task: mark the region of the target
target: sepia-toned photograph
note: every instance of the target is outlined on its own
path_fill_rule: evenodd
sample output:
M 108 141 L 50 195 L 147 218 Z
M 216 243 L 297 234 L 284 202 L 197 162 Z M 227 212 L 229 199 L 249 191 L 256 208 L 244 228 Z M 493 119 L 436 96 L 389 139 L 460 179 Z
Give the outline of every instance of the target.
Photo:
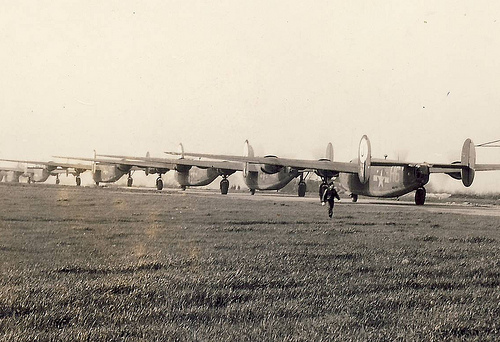
M 0 341 L 498 341 L 500 337 L 500 3 L 493 1 L 273 1 L 38 1 L 22 0 L 3 3 L 0 13 L 0 313 Z

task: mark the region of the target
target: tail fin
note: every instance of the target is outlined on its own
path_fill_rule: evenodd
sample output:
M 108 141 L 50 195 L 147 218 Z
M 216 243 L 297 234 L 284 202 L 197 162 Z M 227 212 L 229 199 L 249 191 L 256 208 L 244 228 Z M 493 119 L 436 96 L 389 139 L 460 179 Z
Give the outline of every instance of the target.
M 358 175 L 360 182 L 364 184 L 368 181 L 370 177 L 371 155 L 371 145 L 369 140 L 367 136 L 364 134 L 360 141 L 358 153 Z
M 182 143 L 179 144 L 180 152 L 180 159 L 184 159 L 184 148 Z
M 149 174 L 149 167 L 146 167 L 145 170 L 145 175 L 148 176 Z M 149 159 L 150 157 L 150 153 L 148 150 L 146 154 L 146 159 Z
M 251 145 L 250 145 L 248 140 L 245 140 L 244 149 L 244 156 L 250 157 L 254 157 L 254 151 Z
M 94 160 L 92 161 L 91 168 L 92 174 L 95 174 L 96 172 L 96 160 L 95 162 L 97 155 L 97 153 L 95 149 L 93 151 L 93 158 Z
M 475 169 L 476 157 L 475 146 L 471 139 L 466 139 L 463 145 L 461 156 L 461 163 L 464 167 L 461 171 L 462 184 L 466 187 L 468 187 L 472 185 L 474 178 L 475 172 L 474 167 Z
M 316 172 L 315 173 L 322 178 L 323 182 L 324 183 L 328 182 L 330 179 L 334 177 L 338 177 L 339 173 L 335 171 L 319 169 L 318 169 L 314 171 Z M 334 154 L 333 147 L 331 143 L 328 143 L 326 150 L 325 158 L 319 159 L 319 161 L 330 162 L 334 161 Z
M 245 140 L 244 147 L 244 156 L 250 157 L 254 157 L 254 151 L 250 144 L 248 140 Z M 248 175 L 248 172 L 249 164 L 247 161 L 244 165 L 243 170 L 243 176 L 245 179 Z
M 329 161 L 333 161 L 334 159 L 334 152 L 332 142 L 328 143 L 326 150 L 325 158 L 329 160 Z

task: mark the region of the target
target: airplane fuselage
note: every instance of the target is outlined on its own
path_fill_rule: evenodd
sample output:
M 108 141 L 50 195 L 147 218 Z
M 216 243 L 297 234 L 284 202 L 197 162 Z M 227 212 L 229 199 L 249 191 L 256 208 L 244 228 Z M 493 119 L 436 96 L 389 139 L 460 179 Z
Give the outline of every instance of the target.
M 271 174 L 266 173 L 261 171 L 249 171 L 244 178 L 244 180 L 249 189 L 258 190 L 277 190 L 281 189 L 285 186 L 291 181 L 295 178 L 299 176 L 299 172 L 295 169 L 282 168 L 279 172 Z
M 369 180 L 365 184 L 361 183 L 357 174 L 341 173 L 339 177 L 341 185 L 353 194 L 374 197 L 396 197 L 401 196 L 424 186 L 429 180 L 429 173 L 422 173 L 418 167 L 410 166 L 371 166 L 370 176 Z

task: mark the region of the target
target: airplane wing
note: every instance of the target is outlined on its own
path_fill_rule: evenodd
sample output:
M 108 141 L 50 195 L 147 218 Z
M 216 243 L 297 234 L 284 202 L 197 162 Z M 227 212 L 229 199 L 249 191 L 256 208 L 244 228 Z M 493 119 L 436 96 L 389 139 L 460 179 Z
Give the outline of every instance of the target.
M 162 163 L 166 164 L 173 165 L 171 168 L 173 169 L 175 165 L 194 166 L 204 168 L 213 168 L 238 171 L 243 171 L 243 165 L 240 163 L 228 161 L 203 160 L 197 159 L 189 159 L 181 158 L 177 159 L 171 158 L 138 157 L 134 156 L 112 155 L 108 155 L 100 154 L 100 156 L 111 158 L 116 158 L 119 160 L 127 160 L 133 162 L 137 161 L 157 163 Z
M 72 163 L 66 163 L 50 161 L 46 162 L 39 161 L 25 160 L 4 159 L 0 159 L 0 161 L 14 162 L 30 164 L 35 165 L 40 165 L 57 168 L 59 167 L 65 169 L 70 168 L 84 170 L 89 170 L 91 169 L 91 165 L 80 164 Z
M 209 161 L 205 160 L 183 159 L 152 158 L 150 157 L 135 157 L 111 155 L 99 155 L 108 158 L 87 158 L 59 157 L 56 158 L 72 158 L 78 160 L 92 161 L 104 164 L 134 166 L 144 168 L 175 169 L 177 165 L 194 166 L 205 168 L 214 168 L 239 171 L 243 170 L 243 166 L 239 163 L 235 163 L 224 161 Z
M 271 156 L 267 157 L 251 157 L 245 156 L 223 155 L 196 153 L 184 153 L 184 156 L 215 159 L 233 161 L 237 161 L 242 163 L 263 164 L 273 165 L 294 168 L 300 170 L 312 169 L 317 170 L 324 170 L 348 173 L 358 173 L 358 163 L 342 162 L 337 162 L 325 160 L 307 160 L 284 158 Z M 181 153 L 175 152 L 166 152 L 164 153 L 175 155 L 181 155 Z
M 96 158 L 74 157 L 58 156 L 54 156 L 54 158 L 60 158 L 76 160 L 85 161 L 95 162 L 101 164 L 117 165 L 121 165 L 134 166 L 144 168 L 166 168 L 168 169 L 173 168 L 173 164 L 159 163 L 151 162 L 147 162 L 136 160 L 124 160 L 120 159 L 102 158 Z
M 0 167 L 0 171 L 6 171 L 19 172 L 23 172 L 26 170 L 20 169 L 22 168 L 10 167 Z

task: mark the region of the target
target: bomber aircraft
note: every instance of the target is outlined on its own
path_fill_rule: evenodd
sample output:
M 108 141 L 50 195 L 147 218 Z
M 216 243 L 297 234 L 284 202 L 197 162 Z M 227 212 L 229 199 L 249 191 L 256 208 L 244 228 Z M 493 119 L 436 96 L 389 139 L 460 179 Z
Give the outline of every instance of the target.
M 11 182 L 19 182 L 19 177 L 23 177 L 27 178 L 28 183 L 37 182 L 44 182 L 51 176 L 56 176 L 56 184 L 60 183 L 59 176 L 61 174 L 72 174 L 76 176 L 76 182 L 79 186 L 81 182 L 79 175 L 89 169 L 91 169 L 89 165 L 62 163 L 58 163 L 51 161 L 47 162 L 26 160 L 0 159 L 0 161 L 14 162 L 20 164 L 25 164 L 24 168 L 13 168 L 10 172 L 14 173 L 9 178 Z
M 159 175 L 157 182 L 157 186 L 161 186 L 163 189 L 163 184 L 161 179 L 161 175 L 167 172 L 170 168 L 164 164 L 152 163 L 145 164 L 140 162 L 132 163 L 120 160 L 107 160 L 98 158 L 95 149 L 93 158 L 57 156 L 53 157 L 69 160 L 89 161 L 90 163 L 86 170 L 90 170 L 92 173 L 92 177 L 96 185 L 103 183 L 112 183 L 117 181 L 127 174 L 128 175 L 127 186 L 132 186 L 133 182 L 132 173 L 138 169 L 145 169 L 146 174 L 153 173 L 158 173 Z
M 3 181 L 11 183 L 18 183 L 21 176 L 25 174 L 26 170 L 22 168 L 18 167 L 0 167 L 0 182 Z
M 415 203 L 423 206 L 426 196 L 426 191 L 424 187 L 427 183 L 431 173 L 445 173 L 455 179 L 461 180 L 464 186 L 469 187 L 474 179 L 475 171 L 481 171 L 500 170 L 500 164 L 476 164 L 476 155 L 474 143 L 468 138 L 463 144 L 460 161 L 449 163 L 418 163 L 394 161 L 383 159 L 372 159 L 371 152 L 371 144 L 366 134 L 360 140 L 357 158 L 349 162 L 337 162 L 330 158 L 317 161 L 311 160 L 290 159 L 274 157 L 255 157 L 251 151 L 246 157 L 237 156 L 195 153 L 186 153 L 185 155 L 202 158 L 219 159 L 243 162 L 247 171 L 259 164 L 266 165 L 266 169 L 284 169 L 289 168 L 297 170 L 313 170 L 322 177 L 323 183 L 320 188 L 320 192 L 331 178 L 338 177 L 343 187 L 350 192 L 353 202 L 357 201 L 359 195 L 371 197 L 397 197 L 415 191 Z M 174 155 L 178 153 L 172 152 L 166 152 Z
M 159 175 L 156 181 L 156 186 L 158 190 L 163 190 L 163 181 L 161 176 L 170 170 L 176 171 L 176 178 L 182 189 L 186 189 L 189 186 L 204 186 L 210 184 L 219 176 L 223 177 L 220 186 L 222 194 L 227 194 L 229 187 L 229 183 L 227 177 L 237 171 L 239 167 L 238 163 L 234 163 L 222 161 L 189 160 L 181 158 L 179 159 L 155 158 L 150 157 L 149 153 L 144 157 L 117 156 L 115 155 L 98 155 L 94 153 L 94 158 L 64 157 L 56 157 L 59 158 L 68 158 L 78 160 L 91 161 L 93 166 L 92 170 L 93 174 L 93 178 L 97 185 L 101 182 L 114 182 L 127 173 L 129 174 L 127 185 L 132 186 L 132 171 L 138 169 L 143 169 L 147 175 L 154 173 Z
M 296 177 L 300 177 L 298 189 L 298 195 L 301 197 L 305 196 L 306 190 L 306 184 L 304 180 L 309 170 L 302 168 L 286 167 L 270 164 L 266 162 L 260 163 L 247 163 L 242 160 L 226 161 L 213 161 L 190 159 L 185 159 L 184 147 L 180 143 L 181 153 L 174 153 L 180 156 L 180 159 L 151 158 L 136 157 L 113 155 L 101 155 L 102 157 L 115 158 L 120 158 L 120 162 L 125 161 L 129 162 L 135 165 L 133 161 L 171 163 L 175 164 L 176 175 L 176 179 L 184 190 L 187 186 L 198 186 L 207 185 L 214 181 L 219 175 L 223 177 L 220 184 L 221 194 L 227 194 L 229 186 L 228 176 L 237 171 L 242 171 L 244 180 L 252 195 L 258 190 L 279 190 L 285 186 Z M 247 139 L 245 142 L 245 154 L 242 158 L 254 158 L 254 151 Z M 329 160 L 333 159 L 333 148 L 330 143 L 327 148 L 327 158 L 322 160 Z M 273 160 L 277 158 L 276 156 L 265 156 L 265 160 Z

